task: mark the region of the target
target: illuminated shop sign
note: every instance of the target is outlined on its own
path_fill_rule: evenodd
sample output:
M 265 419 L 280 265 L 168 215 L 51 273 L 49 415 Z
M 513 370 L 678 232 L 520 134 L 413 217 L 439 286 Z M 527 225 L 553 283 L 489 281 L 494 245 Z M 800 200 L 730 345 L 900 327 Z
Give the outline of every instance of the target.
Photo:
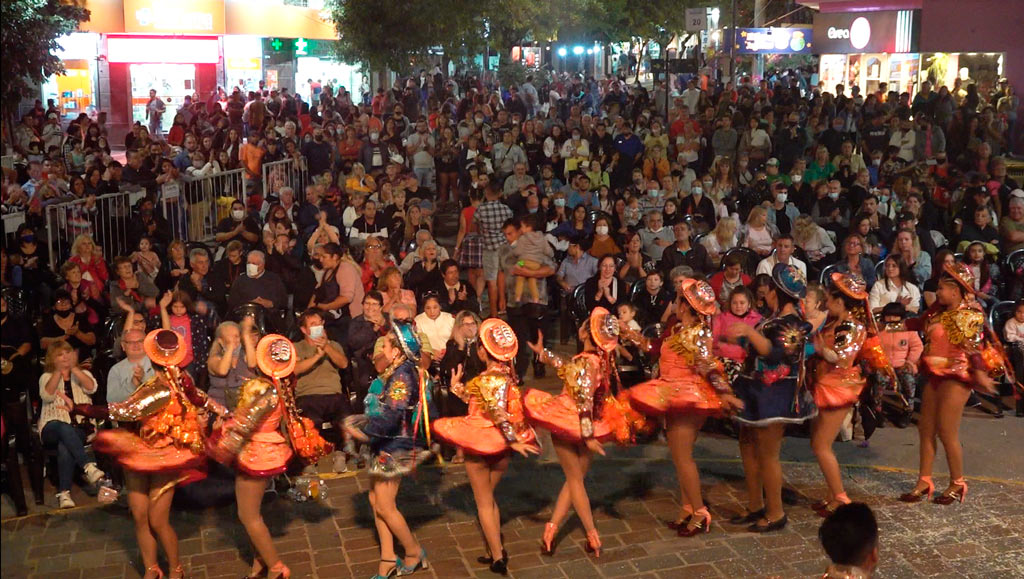
M 772 28 L 738 28 L 738 39 L 733 43 L 736 54 L 812 54 L 812 30 L 808 28 L 788 28 L 774 27 Z M 731 28 L 725 31 L 726 46 L 733 40 Z
M 907 53 L 919 51 L 920 20 L 920 10 L 900 10 L 894 11 L 859 12 L 853 13 L 820 13 L 814 16 L 813 33 L 816 41 L 812 52 L 816 54 L 889 53 Z

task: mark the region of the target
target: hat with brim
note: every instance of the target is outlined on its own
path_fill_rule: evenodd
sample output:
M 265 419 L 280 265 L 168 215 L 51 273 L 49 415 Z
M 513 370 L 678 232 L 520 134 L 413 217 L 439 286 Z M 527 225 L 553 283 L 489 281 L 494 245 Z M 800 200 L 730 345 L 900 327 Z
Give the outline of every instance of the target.
M 422 348 L 416 329 L 412 322 L 404 321 L 392 320 L 392 331 L 397 337 L 401 348 L 406 357 L 414 361 L 419 361 Z
M 868 298 L 866 282 L 860 275 L 838 272 L 831 273 L 831 283 L 845 295 L 856 300 L 864 300 Z
M 690 278 L 683 281 L 682 286 L 682 291 L 683 295 L 691 307 L 700 314 L 705 315 L 711 315 L 715 313 L 716 309 L 716 299 L 714 291 L 711 285 L 704 281 Z
M 272 378 L 282 378 L 291 374 L 294 370 L 297 360 L 295 348 L 291 341 L 281 335 L 275 334 L 269 334 L 261 339 L 256 347 L 257 363 L 262 372 Z
M 479 332 L 481 342 L 488 353 L 496 359 L 505 362 L 514 359 L 518 351 L 518 343 L 517 338 L 509 324 L 503 320 L 496 318 L 488 318 L 481 323 Z
M 974 286 L 975 278 L 973 273 L 969 267 L 962 262 L 958 262 L 948 263 L 943 266 L 943 273 L 945 277 L 952 278 L 967 294 L 975 294 L 976 290 Z
M 775 285 L 779 290 L 793 298 L 802 299 L 806 296 L 806 277 L 802 271 L 793 265 L 780 263 L 775 265 L 772 271 L 772 278 Z
M 606 309 L 602 307 L 596 307 L 592 312 L 589 318 L 589 324 L 591 335 L 597 347 L 606 352 L 613 352 L 618 345 L 619 327 L 617 318 Z
M 145 352 L 152 362 L 165 367 L 178 366 L 184 359 L 186 355 L 182 337 L 174 331 L 165 329 L 157 329 L 148 333 L 144 340 L 143 345 Z

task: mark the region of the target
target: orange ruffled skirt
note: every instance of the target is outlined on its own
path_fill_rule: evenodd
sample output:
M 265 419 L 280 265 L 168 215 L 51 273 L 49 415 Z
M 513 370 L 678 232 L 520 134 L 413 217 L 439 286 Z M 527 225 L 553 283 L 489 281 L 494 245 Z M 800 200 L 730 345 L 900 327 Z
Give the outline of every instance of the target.
M 232 466 L 244 474 L 257 478 L 272 477 L 285 472 L 293 454 L 292 446 L 280 431 L 280 423 L 283 413 L 282 406 L 278 405 L 270 415 L 265 418 L 236 457 L 224 457 L 218 445 L 223 430 L 216 430 L 207 440 L 207 447 L 209 455 L 227 466 Z
M 670 413 L 686 413 L 710 415 L 720 414 L 722 410 L 721 400 L 711 385 L 705 378 L 691 372 L 687 372 L 682 375 L 655 379 L 639 384 L 628 390 L 631 404 L 643 413 L 653 416 L 660 416 Z
M 113 458 L 126 470 L 144 474 L 157 474 L 182 473 L 178 484 L 187 484 L 206 478 L 206 457 L 187 448 L 179 448 L 166 439 L 165 443 L 154 445 L 147 443 L 136 433 L 124 429 L 100 430 L 92 443 L 95 451 Z
M 819 376 L 813 387 L 813 396 L 815 404 L 819 409 L 839 409 L 851 406 L 857 402 L 866 383 L 858 367 L 844 369 L 833 369 Z
M 566 393 L 560 394 L 556 396 L 546 392 L 534 389 L 529 389 L 524 398 L 524 404 L 525 414 L 532 423 L 551 432 L 552 436 L 565 440 L 577 442 L 582 442 L 583 438 L 580 428 L 579 417 L 575 404 Z M 595 418 L 593 422 L 593 437 L 602 443 L 614 438 L 613 428 L 603 415 L 598 419 L 599 412 L 595 409 Z
M 477 455 L 490 456 L 503 454 L 510 450 L 508 443 L 495 424 L 483 416 L 476 413 L 461 417 L 443 418 L 437 420 L 432 423 L 433 431 L 436 437 L 445 443 L 462 448 L 466 452 Z M 520 438 L 520 442 L 529 443 L 535 441 L 535 437 L 530 430 L 527 438 Z

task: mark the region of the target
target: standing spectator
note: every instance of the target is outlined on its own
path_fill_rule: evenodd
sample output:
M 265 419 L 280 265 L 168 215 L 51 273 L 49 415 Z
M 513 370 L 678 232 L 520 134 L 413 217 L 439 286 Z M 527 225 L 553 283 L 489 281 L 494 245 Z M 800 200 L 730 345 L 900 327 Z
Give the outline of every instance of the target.
M 548 305 L 548 284 L 540 282 L 555 274 L 554 262 L 545 256 L 540 268 L 529 269 L 518 265 L 517 260 L 511 251 L 511 245 L 518 240 L 522 233 L 522 223 L 517 219 L 508 219 L 501 229 L 507 243 L 499 250 L 501 267 L 497 286 L 504 288 L 507 292 L 508 319 L 520 343 L 535 342 L 541 338 L 540 329 L 544 313 Z M 513 283 L 505 283 L 505 279 L 514 276 L 530 277 L 538 280 L 538 297 L 535 301 L 527 302 L 516 298 Z M 524 378 L 531 356 L 530 349 L 522 348 L 517 356 L 514 366 L 520 379 Z M 541 364 L 534 360 L 534 377 L 540 377 L 544 375 Z
M 498 305 L 500 301 L 498 292 L 499 288 L 497 283 L 499 270 L 499 251 L 507 246 L 502 230 L 503 224 L 514 216 L 511 209 L 500 201 L 501 193 L 494 188 L 488 187 L 484 195 L 485 200 L 474 212 L 473 221 L 483 241 L 483 275 L 487 289 L 490 317 L 498 317 Z
M 306 161 L 309 176 L 318 177 L 326 173 L 329 173 L 334 164 L 334 152 L 335 148 L 333 144 L 326 141 L 323 129 L 318 125 L 314 125 L 312 132 L 313 139 L 302 144 L 301 152 Z
M 417 120 L 415 131 L 406 139 L 406 150 L 414 174 L 419 185 L 425 188 L 433 188 L 435 184 L 434 176 L 435 164 L 434 156 L 436 143 L 434 136 L 430 134 L 426 117 L 421 117 Z
M 73 478 L 76 468 L 81 468 L 89 485 L 98 485 L 106 476 L 86 454 L 85 441 L 90 426 L 80 415 L 71 416 L 76 405 L 92 403 L 91 395 L 97 391 L 97 382 L 91 373 L 79 365 L 75 349 L 64 340 L 56 340 L 47 347 L 44 363 L 44 372 L 39 379 L 39 393 L 42 400 L 42 407 L 38 428 L 44 447 L 57 450 L 58 488 L 57 498 L 60 509 L 71 508 L 76 506 L 70 495 Z
M 158 98 L 156 89 L 150 89 L 149 94 L 149 99 L 146 105 L 146 117 L 148 122 L 149 132 L 153 137 L 158 139 L 161 137 L 162 125 L 162 118 L 166 110 L 166 106 L 162 99 Z
M 295 402 L 300 412 L 318 427 L 325 423 L 330 423 L 342 439 L 346 437 L 343 427 L 344 418 L 351 413 L 348 397 L 344 392 L 339 371 L 348 367 L 349 361 L 341 345 L 327 337 L 322 316 L 318 310 L 307 310 L 299 316 L 298 324 L 304 339 L 294 343 L 297 359 L 295 367 Z M 347 472 L 346 453 L 341 450 L 335 452 L 332 470 L 336 473 Z M 306 470 L 316 473 L 316 465 L 308 465 Z

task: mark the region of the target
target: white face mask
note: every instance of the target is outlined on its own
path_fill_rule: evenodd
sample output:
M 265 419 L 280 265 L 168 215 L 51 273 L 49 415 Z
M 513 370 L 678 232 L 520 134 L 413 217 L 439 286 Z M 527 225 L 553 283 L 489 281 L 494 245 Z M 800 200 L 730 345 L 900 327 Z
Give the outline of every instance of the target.
M 314 339 L 318 339 L 324 336 L 324 325 L 317 325 L 309 327 L 309 333 L 310 337 Z
M 780 193 L 776 195 L 777 202 L 784 203 L 787 201 L 788 197 L 788 193 Z
M 595 228 L 596 233 L 599 235 L 607 235 L 608 233 L 608 226 L 604 225 L 600 225 Z
M 839 196 L 839 193 L 830 193 L 829 192 L 828 197 L 833 200 L 838 200 Z
M 370 140 L 373 142 L 377 142 L 380 133 L 372 132 L 370 134 Z
M 792 176 L 792 182 L 795 183 L 800 183 L 802 180 L 802 176 L 801 174 L 797 174 Z
M 243 219 L 245 214 L 243 210 L 233 210 L 231 213 L 234 220 L 239 221 Z
M 648 190 L 649 197 L 657 197 L 659 192 L 657 189 L 652 189 Z
M 694 195 L 699 196 L 703 194 L 703 190 L 700 186 L 696 186 L 696 185 L 691 187 L 691 194 Z
M 250 263 L 246 265 L 246 272 L 248 277 L 253 278 L 257 277 L 259 274 L 259 266 L 256 264 L 252 264 Z
M 554 205 L 557 207 L 564 207 L 566 204 L 566 200 L 563 198 L 558 198 L 554 199 Z

